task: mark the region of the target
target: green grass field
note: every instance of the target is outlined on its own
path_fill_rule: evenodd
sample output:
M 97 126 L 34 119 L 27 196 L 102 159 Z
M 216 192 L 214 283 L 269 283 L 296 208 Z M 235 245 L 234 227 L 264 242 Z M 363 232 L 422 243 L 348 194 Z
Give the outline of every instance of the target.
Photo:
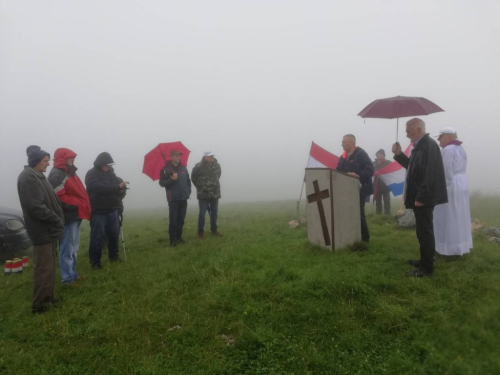
M 223 238 L 196 239 L 196 200 L 191 200 L 185 230 L 186 245 L 174 248 L 168 247 L 166 202 L 165 209 L 142 213 L 126 212 L 124 227 L 128 256 L 127 263 L 109 264 L 104 257 L 102 271 L 92 271 L 88 262 L 88 224 L 83 225 L 78 270 L 90 277 L 77 287 L 62 286 L 57 274 L 56 296 L 64 298 L 62 306 L 40 315 L 31 315 L 32 271 L 0 278 L 0 373 L 11 374 L 494 374 L 500 374 L 500 247 L 490 243 L 483 234 L 475 234 L 473 251 L 462 259 L 436 261 L 434 278 L 411 279 L 404 276 L 409 258 L 418 258 L 418 246 L 414 230 L 400 230 L 391 218 L 368 216 L 372 239 L 368 252 L 353 252 L 347 249 L 331 253 L 309 244 L 305 228 L 289 229 L 287 222 L 295 218 L 295 201 L 221 205 L 219 224 Z M 500 225 L 500 197 L 471 197 L 472 215 L 490 225 Z

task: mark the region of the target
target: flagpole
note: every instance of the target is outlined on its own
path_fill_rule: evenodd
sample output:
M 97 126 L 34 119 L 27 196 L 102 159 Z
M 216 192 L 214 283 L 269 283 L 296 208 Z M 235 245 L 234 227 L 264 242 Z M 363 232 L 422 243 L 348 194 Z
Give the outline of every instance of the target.
M 302 186 L 300 194 L 299 199 L 297 202 L 297 218 L 299 225 L 301 224 L 300 209 L 300 203 L 302 198 L 303 190 L 305 185 L 305 181 L 304 179 Z

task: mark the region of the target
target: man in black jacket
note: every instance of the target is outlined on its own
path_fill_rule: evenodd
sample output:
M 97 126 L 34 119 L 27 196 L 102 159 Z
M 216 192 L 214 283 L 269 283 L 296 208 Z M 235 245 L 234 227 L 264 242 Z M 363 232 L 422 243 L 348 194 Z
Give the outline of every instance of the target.
M 174 149 L 170 154 L 171 159 L 167 162 L 165 167 L 160 172 L 160 176 L 159 185 L 165 188 L 169 210 L 169 227 L 170 245 L 173 246 L 186 242 L 182 239 L 182 234 L 187 208 L 187 199 L 189 199 L 191 192 L 191 181 L 187 169 L 180 161 L 181 153 Z
M 94 163 L 94 167 L 87 172 L 85 179 L 86 186 L 91 206 L 91 218 L 90 222 L 91 230 L 89 248 L 89 258 L 93 269 L 101 269 L 102 246 L 105 240 L 108 248 L 108 257 L 111 262 L 121 261 L 118 254 L 120 225 L 119 217 L 122 206 L 122 199 L 124 199 L 127 182 L 116 176 L 112 167 L 114 161 L 109 153 L 104 152 L 98 155 Z
M 370 236 L 365 214 L 365 198 L 373 194 L 372 178 L 374 171 L 373 165 L 367 153 L 361 148 L 356 146 L 356 140 L 355 136 L 351 134 L 348 134 L 343 137 L 342 144 L 344 151 L 338 163 L 337 170 L 346 173 L 351 176 L 359 178 L 360 184 L 360 203 L 361 225 L 361 237 L 364 242 L 369 242 Z
M 444 169 L 440 150 L 438 144 L 425 133 L 425 123 L 417 117 L 406 122 L 406 133 L 413 143 L 413 148 L 409 159 L 403 152 L 399 143 L 393 144 L 392 149 L 396 161 L 407 169 L 406 184 L 404 196 L 404 201 L 406 208 L 412 208 L 415 215 L 417 236 L 420 246 L 420 260 L 409 260 L 410 265 L 415 266 L 415 270 L 407 272 L 407 276 L 416 277 L 423 277 L 432 276 L 433 270 L 433 259 L 435 252 L 435 241 L 433 227 L 433 210 L 436 205 L 448 202 Z
M 32 307 L 32 313 L 42 313 L 48 310 L 55 301 L 53 294 L 54 289 L 56 266 L 56 253 L 57 241 L 64 235 L 64 217 L 60 202 L 52 187 L 46 179 L 44 173 L 49 165 L 50 155 L 37 146 L 31 146 L 27 148 L 28 166 L 25 166 L 24 171 L 19 175 L 17 185 L 19 197 L 28 234 L 33 245 L 34 269 L 34 291 Z

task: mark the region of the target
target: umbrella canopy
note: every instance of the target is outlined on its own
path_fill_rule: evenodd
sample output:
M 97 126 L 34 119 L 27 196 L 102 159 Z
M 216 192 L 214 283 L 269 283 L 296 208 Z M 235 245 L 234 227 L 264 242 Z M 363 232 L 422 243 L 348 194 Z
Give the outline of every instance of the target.
M 181 142 L 170 142 L 168 143 L 160 143 L 152 150 L 145 155 L 144 160 L 143 169 L 142 173 L 146 174 L 148 176 L 154 181 L 159 180 L 160 176 L 160 171 L 165 165 L 167 161 L 171 159 L 170 155 L 171 151 L 176 150 L 182 153 L 181 158 L 181 162 L 185 167 L 187 164 L 190 152 Z
M 363 118 L 378 118 L 391 119 L 405 117 L 427 115 L 438 112 L 444 111 L 444 110 L 432 102 L 422 97 L 413 97 L 397 96 L 389 98 L 375 100 L 363 109 L 358 115 Z

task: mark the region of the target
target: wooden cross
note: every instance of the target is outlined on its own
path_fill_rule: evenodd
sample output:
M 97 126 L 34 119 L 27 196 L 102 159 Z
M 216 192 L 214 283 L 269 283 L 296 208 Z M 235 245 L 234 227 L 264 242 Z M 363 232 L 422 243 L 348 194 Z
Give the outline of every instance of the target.
M 320 217 L 321 225 L 324 237 L 325 243 L 327 246 L 331 245 L 328 228 L 322 200 L 330 197 L 328 190 L 320 191 L 319 187 L 318 180 L 313 181 L 314 190 L 314 194 L 308 195 L 307 198 L 309 203 L 317 202 L 318 206 L 318 209 Z

